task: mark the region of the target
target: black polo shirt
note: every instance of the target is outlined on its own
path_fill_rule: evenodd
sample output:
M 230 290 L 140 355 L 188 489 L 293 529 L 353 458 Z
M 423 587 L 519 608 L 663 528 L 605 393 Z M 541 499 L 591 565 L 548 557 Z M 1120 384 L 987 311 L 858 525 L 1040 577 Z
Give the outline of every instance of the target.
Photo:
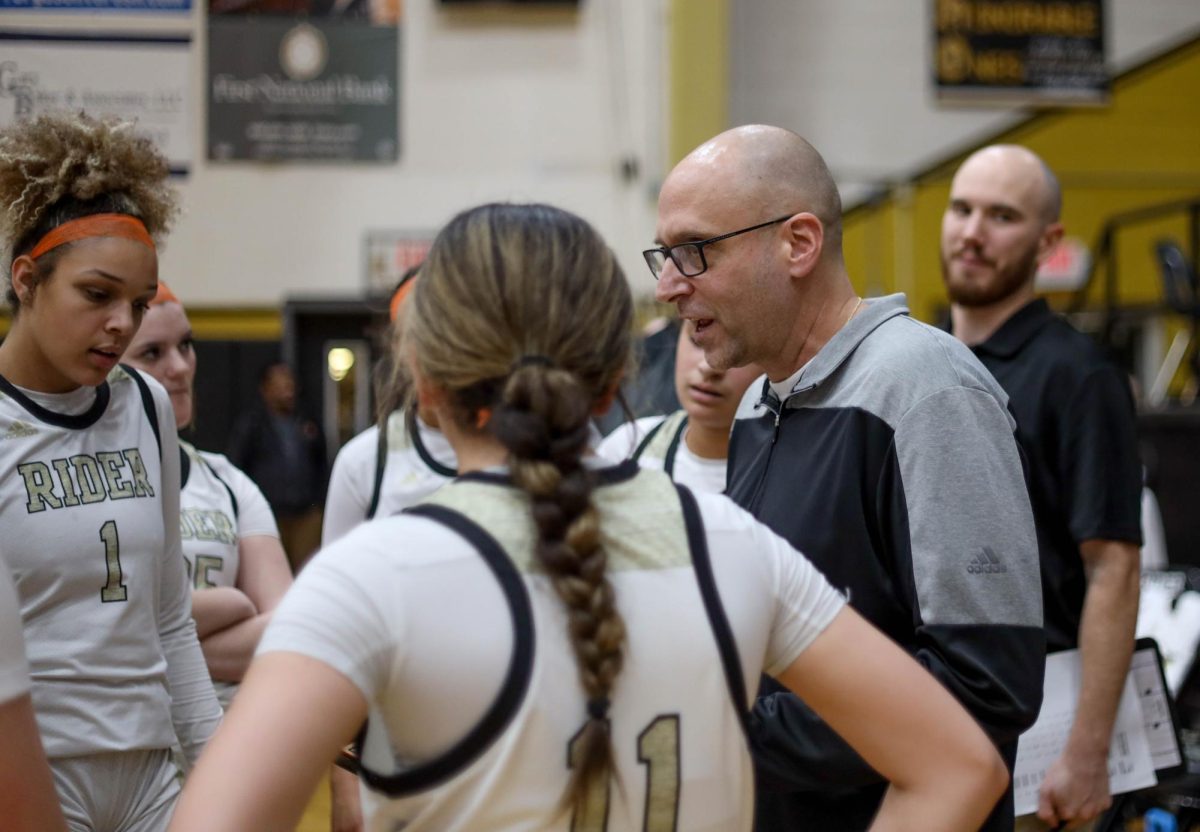
M 1095 343 L 1056 314 L 1039 298 L 1015 313 L 989 339 L 971 349 L 1007 392 L 1017 424 L 1017 437 L 1028 461 L 1030 493 L 1040 548 L 1047 649 L 1053 651 L 1077 646 L 1086 580 L 1078 543 L 1094 538 L 1141 543 L 1140 504 L 1142 469 L 1137 450 L 1135 409 L 1127 377 L 1104 356 Z

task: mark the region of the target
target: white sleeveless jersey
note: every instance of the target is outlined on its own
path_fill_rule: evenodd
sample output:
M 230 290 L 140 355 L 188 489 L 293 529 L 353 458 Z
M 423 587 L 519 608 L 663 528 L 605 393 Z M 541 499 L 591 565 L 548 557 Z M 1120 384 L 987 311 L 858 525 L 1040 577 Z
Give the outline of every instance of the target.
M 645 417 L 620 425 L 606 437 L 597 450 L 600 456 L 614 463 L 631 458 L 643 467 L 665 471 L 676 481 L 697 492 L 723 493 L 726 485 L 727 459 L 708 459 L 697 456 L 688 447 L 684 437 L 687 427 L 687 412 L 681 409 L 669 415 Z
M 236 586 L 240 564 L 239 541 L 247 537 L 263 535 L 279 538 L 279 533 L 268 503 L 255 483 L 223 455 L 200 451 L 182 440 L 179 445 L 186 459 L 181 498 L 180 522 L 182 546 L 189 576 L 195 589 Z
M 169 493 L 178 479 L 173 464 L 165 489 L 162 453 L 178 455 L 171 407 L 164 390 L 151 378 L 144 398 L 131 374 L 118 366 L 103 385 L 56 396 L 25 393 L 0 377 L 0 525 L 5 531 L 0 550 L 11 571 L 20 602 L 37 720 L 47 755 L 52 758 L 122 750 L 168 748 L 175 742 L 178 728 L 184 749 L 192 759 L 220 717 L 207 678 L 197 675 L 203 664 L 190 616 L 190 597 L 177 535 L 178 497 Z M 152 409 L 159 424 L 168 426 L 160 444 L 149 415 Z M 173 706 L 170 688 L 174 687 L 179 701 Z
M 414 433 L 410 419 L 403 410 L 397 410 L 387 418 L 385 456 L 380 461 L 380 429 L 376 424 L 351 439 L 337 454 L 330 477 L 322 528 L 322 545 L 327 546 L 368 518 L 388 516 L 412 505 L 451 480 L 456 472 L 457 460 L 453 449 L 441 432 L 417 420 Z
M 269 505 L 256 484 L 223 455 L 200 451 L 180 440 L 183 488 L 182 487 L 180 517 L 182 551 L 193 588 L 236 587 L 240 563 L 239 543 L 243 538 L 259 535 L 280 537 Z M 238 688 L 237 684 L 214 680 L 212 684 L 222 706 L 228 708 Z
M 548 579 L 533 561 L 534 532 L 525 495 L 496 473 L 463 475 L 408 513 L 364 524 L 310 562 L 273 618 L 258 652 L 286 650 L 318 658 L 354 681 L 372 707 L 363 758 L 371 798 L 365 805 L 367 830 L 589 830 L 712 830 L 750 830 L 753 817 L 753 774 L 743 722 L 761 672 L 778 673 L 792 662 L 831 621 L 844 602 L 802 556 L 726 498 L 703 494 L 681 498 L 667 476 L 628 463 L 596 473 L 602 484 L 593 492 L 618 607 L 627 628 L 624 663 L 609 710 L 619 785 L 597 793 L 593 815 L 573 819 L 555 810 L 568 781 L 573 741 L 588 715 L 566 629 L 566 613 Z

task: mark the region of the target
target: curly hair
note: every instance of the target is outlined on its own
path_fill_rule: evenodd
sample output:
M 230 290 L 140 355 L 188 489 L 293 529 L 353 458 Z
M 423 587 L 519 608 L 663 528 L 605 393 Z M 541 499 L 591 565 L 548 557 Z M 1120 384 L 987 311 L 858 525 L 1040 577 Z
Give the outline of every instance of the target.
M 168 162 L 150 140 L 136 132 L 135 125 L 112 118 L 91 116 L 81 112 L 73 115 L 43 115 L 0 131 L 0 203 L 3 207 L 0 229 L 9 245 L 7 266 L 17 257 L 30 252 L 43 235 L 66 222 L 99 213 L 121 213 L 139 218 L 155 240 L 162 239 L 177 213 L 177 195 L 168 181 Z M 40 256 L 35 283 L 44 281 L 52 272 L 64 246 Z M 6 298 L 15 310 L 19 304 L 10 286 Z
M 607 709 L 611 693 L 623 663 L 625 629 L 607 573 L 607 557 L 601 542 L 599 513 L 592 502 L 593 477 L 583 463 L 593 407 L 609 395 L 631 360 L 633 303 L 627 281 L 613 254 L 593 228 L 576 215 L 545 205 L 491 204 L 460 213 L 439 233 L 421 269 L 421 276 L 404 308 L 403 348 L 412 356 L 419 374 L 450 394 L 456 412 L 451 417 L 468 430 L 481 428 L 505 446 L 514 483 L 528 494 L 536 533 L 535 556 L 568 612 L 568 630 L 588 711 L 563 804 L 581 810 L 592 788 L 607 783 L 614 769 Z

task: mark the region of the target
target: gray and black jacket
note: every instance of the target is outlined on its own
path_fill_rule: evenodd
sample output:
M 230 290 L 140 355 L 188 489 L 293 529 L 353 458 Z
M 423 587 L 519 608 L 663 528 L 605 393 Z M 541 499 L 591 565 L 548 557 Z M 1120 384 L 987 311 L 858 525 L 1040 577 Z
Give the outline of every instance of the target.
M 860 613 L 916 657 L 967 708 L 999 746 L 1011 771 L 1017 736 L 1032 724 L 1040 708 L 1045 648 L 1037 544 L 1024 472 L 1005 393 L 966 347 L 947 334 L 911 319 L 902 294 L 870 301 L 804 368 L 781 384 L 752 384 L 735 419 L 729 455 L 728 494 L 811 559 Z M 799 700 L 766 679 L 755 706 L 751 732 L 759 783 L 757 829 L 866 829 L 887 784 Z M 1003 799 L 985 829 L 1012 829 L 1012 793 Z

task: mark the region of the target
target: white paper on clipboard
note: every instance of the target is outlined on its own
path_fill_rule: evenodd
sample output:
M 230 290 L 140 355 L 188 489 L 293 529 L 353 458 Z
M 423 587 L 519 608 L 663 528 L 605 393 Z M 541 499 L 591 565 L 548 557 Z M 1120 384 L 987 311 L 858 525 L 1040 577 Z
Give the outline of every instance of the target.
M 1080 687 L 1081 668 L 1078 650 L 1071 650 L 1049 655 L 1046 662 L 1043 704 L 1036 723 L 1020 737 L 1013 777 L 1015 812 L 1018 816 L 1037 812 L 1038 793 L 1047 771 L 1063 750 L 1074 718 Z M 1131 674 L 1126 677 L 1113 731 L 1108 761 L 1111 792 L 1116 794 L 1155 785 L 1157 780 L 1142 712 Z

